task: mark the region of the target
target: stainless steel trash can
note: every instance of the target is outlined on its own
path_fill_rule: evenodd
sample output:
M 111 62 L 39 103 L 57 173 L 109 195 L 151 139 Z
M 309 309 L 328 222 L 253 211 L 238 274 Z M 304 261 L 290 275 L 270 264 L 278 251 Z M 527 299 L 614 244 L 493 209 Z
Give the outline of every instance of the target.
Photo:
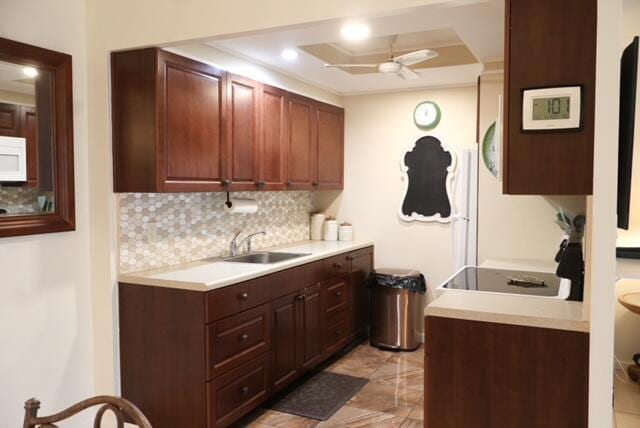
M 371 289 L 371 345 L 382 348 L 410 351 L 417 349 L 421 342 L 423 319 L 423 310 L 425 303 L 426 282 L 423 275 L 419 271 L 403 269 L 377 269 L 371 275 L 369 284 Z

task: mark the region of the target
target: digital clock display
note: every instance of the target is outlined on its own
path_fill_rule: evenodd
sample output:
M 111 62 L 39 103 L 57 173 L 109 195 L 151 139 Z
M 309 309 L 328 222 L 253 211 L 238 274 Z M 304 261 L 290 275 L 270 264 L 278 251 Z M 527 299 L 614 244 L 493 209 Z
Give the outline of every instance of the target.
M 570 106 L 570 96 L 560 96 L 558 97 L 548 97 L 534 98 L 532 108 L 532 120 L 536 121 L 559 120 L 569 119 L 571 117 Z

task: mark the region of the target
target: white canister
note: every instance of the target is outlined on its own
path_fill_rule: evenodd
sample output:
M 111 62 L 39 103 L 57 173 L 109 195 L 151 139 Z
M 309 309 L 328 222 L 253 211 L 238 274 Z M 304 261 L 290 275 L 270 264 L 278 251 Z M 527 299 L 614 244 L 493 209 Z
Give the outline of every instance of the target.
M 353 230 L 353 226 L 349 224 L 344 224 L 339 226 L 338 236 L 340 241 L 353 241 L 354 237 Z
M 325 215 L 321 213 L 315 213 L 311 215 L 310 228 L 310 240 L 323 240 L 323 226 L 325 219 Z
M 333 219 L 327 219 L 324 223 L 324 240 L 329 241 L 338 241 L 338 222 Z

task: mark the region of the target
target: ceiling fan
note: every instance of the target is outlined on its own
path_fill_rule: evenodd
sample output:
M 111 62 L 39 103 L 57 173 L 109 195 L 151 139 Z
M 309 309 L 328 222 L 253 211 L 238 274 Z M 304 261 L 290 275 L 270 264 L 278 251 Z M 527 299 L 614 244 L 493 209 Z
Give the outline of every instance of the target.
M 387 74 L 394 74 L 406 80 L 412 80 L 419 79 L 420 75 L 408 67 L 411 65 L 435 58 L 439 55 L 438 52 L 428 49 L 424 49 L 397 56 L 393 56 L 393 44 L 391 44 L 389 51 L 389 57 L 387 61 L 377 64 L 324 64 L 325 67 L 342 68 L 377 68 L 380 73 Z

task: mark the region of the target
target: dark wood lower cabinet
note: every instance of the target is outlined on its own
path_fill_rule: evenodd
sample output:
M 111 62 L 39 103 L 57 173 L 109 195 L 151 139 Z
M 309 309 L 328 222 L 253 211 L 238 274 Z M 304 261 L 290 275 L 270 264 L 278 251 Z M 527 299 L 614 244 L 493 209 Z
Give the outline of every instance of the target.
M 119 283 L 121 388 L 122 396 L 140 407 L 155 428 L 215 428 L 228 426 L 254 409 L 264 401 L 349 344 L 354 310 L 366 306 L 368 302 L 358 302 L 350 290 L 354 287 L 361 289 L 365 286 L 352 281 L 365 281 L 362 275 L 351 271 L 353 262 L 359 254 L 371 261 L 374 248 L 370 247 L 208 292 L 202 292 Z
M 507 427 L 530 428 L 587 428 L 588 401 L 589 337 L 588 333 L 427 316 L 426 320 L 425 389 L 425 427 L 430 428 L 484 428 Z
M 297 332 L 299 323 L 300 301 L 301 294 L 297 291 L 293 293 L 278 299 L 272 302 L 273 333 L 272 366 L 272 383 L 274 391 L 278 391 L 292 382 L 297 378 L 300 372 L 299 367 L 298 353 L 300 336 Z

